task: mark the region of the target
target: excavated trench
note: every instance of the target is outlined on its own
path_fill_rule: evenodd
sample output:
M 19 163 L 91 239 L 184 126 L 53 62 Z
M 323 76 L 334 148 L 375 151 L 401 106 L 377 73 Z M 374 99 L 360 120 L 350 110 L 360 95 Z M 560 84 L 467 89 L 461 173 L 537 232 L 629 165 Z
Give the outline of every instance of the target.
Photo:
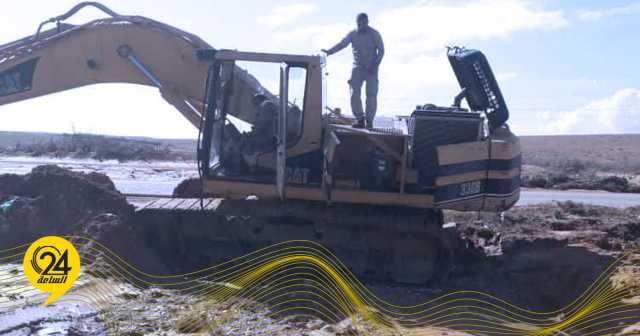
M 258 220 L 251 220 L 253 211 L 282 214 L 276 203 L 256 202 L 241 210 L 231 202 L 217 210 L 217 214 L 167 213 L 162 211 L 136 212 L 105 175 L 76 173 L 54 166 L 39 166 L 28 175 L 0 175 L 0 247 L 5 248 L 23 244 L 44 235 L 84 235 L 99 241 L 129 262 L 145 272 L 165 275 L 192 271 L 254 251 L 258 248 L 286 240 L 303 238 L 315 240 L 326 246 L 342 246 L 333 249 L 337 256 L 377 294 L 388 301 L 400 305 L 415 304 L 449 291 L 465 289 L 483 291 L 524 308 L 540 311 L 553 310 L 563 307 L 579 296 L 614 259 L 615 249 L 577 243 L 594 241 L 604 246 L 603 235 L 635 243 L 638 239 L 633 220 L 640 212 L 634 213 L 617 225 L 607 222 L 608 228 L 595 236 L 566 238 L 549 235 L 546 226 L 559 225 L 532 217 L 527 221 L 517 215 L 527 208 L 512 210 L 520 222 L 499 227 L 483 224 L 459 215 L 457 228 L 439 229 L 425 225 L 421 228 L 398 225 L 393 228 L 380 225 L 373 229 L 362 224 L 367 222 L 388 223 L 400 218 L 398 210 L 363 207 L 363 218 L 350 224 L 347 219 L 353 217 L 339 207 L 329 211 L 324 207 L 293 206 L 286 217 L 263 216 Z M 382 250 L 396 247 L 404 251 L 397 255 L 384 254 Z M 404 273 L 409 280 L 390 277 L 392 273 Z M 435 216 L 424 223 L 437 221 L 437 213 L 429 211 L 428 216 Z M 408 284 L 417 278 L 426 280 L 422 285 Z M 311 219 L 320 213 L 324 215 L 322 223 Z M 413 217 L 425 216 L 425 212 L 414 212 Z M 591 214 L 591 225 L 595 226 L 595 214 Z

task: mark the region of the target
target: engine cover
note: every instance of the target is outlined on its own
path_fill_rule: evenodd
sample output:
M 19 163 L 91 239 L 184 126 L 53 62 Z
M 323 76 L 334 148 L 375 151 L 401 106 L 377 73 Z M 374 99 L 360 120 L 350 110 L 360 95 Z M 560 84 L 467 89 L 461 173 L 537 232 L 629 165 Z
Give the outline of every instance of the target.
M 412 114 L 409 122 L 411 166 L 418 171 L 418 183 L 421 192 L 427 192 L 433 188 L 438 172 L 438 162 L 436 146 L 477 141 L 482 138 L 483 130 L 483 118 L 481 114 L 454 107 L 450 108 L 426 105 L 417 108 Z

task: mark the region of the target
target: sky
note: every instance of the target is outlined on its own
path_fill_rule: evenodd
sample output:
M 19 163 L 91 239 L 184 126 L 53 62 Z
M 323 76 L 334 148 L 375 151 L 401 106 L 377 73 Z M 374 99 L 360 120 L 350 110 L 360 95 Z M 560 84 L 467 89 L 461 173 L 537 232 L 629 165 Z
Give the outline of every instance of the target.
M 355 16 L 360 12 L 368 12 L 371 26 L 381 33 L 387 51 L 380 68 L 379 116 L 409 115 L 417 104 L 432 103 L 444 106 L 450 105 L 459 88 L 447 59 L 445 47 L 455 45 L 483 51 L 491 64 L 511 113 L 509 126 L 518 135 L 640 133 L 640 74 L 637 57 L 640 53 L 640 0 L 555 0 L 381 1 L 314 0 L 304 1 L 199 1 L 103 0 L 103 4 L 122 14 L 141 15 L 175 26 L 199 36 L 216 48 L 285 53 L 318 54 L 322 48 L 329 48 L 355 27 Z M 197 130 L 159 96 L 158 89 L 128 84 L 102 84 L 67 91 L 0 107 L 0 131 L 86 132 L 116 135 L 188 138 L 197 136 Z M 11 1 L 4 4 L 0 24 L 0 45 L 34 33 L 40 22 L 65 12 L 79 1 Z M 349 47 L 328 58 L 327 69 L 328 105 L 349 112 L 347 80 L 350 74 L 352 54 Z M 67 22 L 76 24 L 103 17 L 96 9 L 86 9 Z M 277 83 L 277 72 L 273 71 L 258 79 L 266 83 Z

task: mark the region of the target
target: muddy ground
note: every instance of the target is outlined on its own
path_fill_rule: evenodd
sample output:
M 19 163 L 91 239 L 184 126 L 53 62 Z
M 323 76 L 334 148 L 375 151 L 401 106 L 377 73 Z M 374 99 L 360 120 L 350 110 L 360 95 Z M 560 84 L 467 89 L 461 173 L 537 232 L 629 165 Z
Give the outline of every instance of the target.
M 579 296 L 621 252 L 640 247 L 640 206 L 622 209 L 563 202 L 517 207 L 501 215 L 451 212 L 445 212 L 445 236 L 449 236 L 447 262 L 440 275 L 425 285 L 408 285 L 373 282 L 365 283 L 380 298 L 397 305 L 413 305 L 452 291 L 461 289 L 483 291 L 524 308 L 539 311 L 555 310 Z M 157 258 L 154 249 L 144 238 L 136 235 L 135 223 L 131 221 L 135 208 L 116 190 L 110 179 L 103 174 L 74 172 L 55 166 L 39 166 L 27 175 L 0 175 L 0 248 L 7 248 L 28 242 L 46 234 L 89 236 L 110 247 L 124 259 L 144 270 L 161 274 L 170 274 L 171 267 Z M 353 322 L 328 323 L 316 319 L 269 315 L 269 308 L 259 303 L 207 303 L 203 307 L 197 298 L 159 290 L 137 289 L 115 281 L 114 286 L 130 294 L 119 296 L 124 306 L 137 319 L 120 319 L 107 328 L 95 310 L 62 304 L 53 310 L 41 311 L 34 302 L 17 309 L 0 311 L 0 335 L 19 335 L 44 334 L 53 328 L 64 334 L 86 335 L 103 334 L 114 328 L 120 333 L 132 335 L 156 334 L 159 329 L 168 334 L 183 334 L 192 331 L 180 327 L 181 310 L 189 308 L 207 313 L 199 319 L 218 321 L 212 334 L 345 335 L 354 332 Z M 152 325 L 158 316 L 165 316 L 163 327 Z M 20 268 L 14 265 L 3 265 L 10 273 Z M 189 320 L 189 325 L 201 323 Z M 16 301 L 24 298 L 9 297 Z

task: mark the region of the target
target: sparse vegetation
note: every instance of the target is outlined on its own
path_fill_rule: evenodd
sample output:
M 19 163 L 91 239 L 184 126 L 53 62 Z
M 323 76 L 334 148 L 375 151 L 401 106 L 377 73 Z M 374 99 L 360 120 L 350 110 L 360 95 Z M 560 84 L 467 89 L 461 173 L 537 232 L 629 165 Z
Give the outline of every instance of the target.
M 629 134 L 625 135 L 581 135 L 559 136 L 527 136 L 521 137 L 523 152 L 523 162 L 522 183 L 524 187 L 566 190 L 571 189 L 602 190 L 614 192 L 621 192 L 640 193 L 640 135 Z
M 556 171 L 544 169 L 540 167 L 530 166 L 523 166 L 522 183 L 523 187 L 565 190 L 575 189 L 588 190 L 602 190 L 612 192 L 640 193 L 640 185 L 636 181 L 638 178 L 632 175 L 617 175 L 607 172 L 595 172 L 575 173 L 571 174 L 565 171 Z
M 573 135 L 551 136 L 521 136 L 524 164 L 540 167 L 569 174 L 582 174 L 590 172 L 606 172 L 624 174 L 640 175 L 640 134 L 624 134 L 620 135 Z
M 135 160 L 150 161 L 155 160 L 174 161 L 191 160 L 195 158 L 195 153 L 175 150 L 170 144 L 157 140 L 138 139 L 79 133 L 50 136 L 33 141 L 23 142 L 19 140 L 12 143 L 6 142 L 0 146 L 0 155 L 25 156 L 31 156 L 35 157 L 48 156 L 59 158 L 90 158 L 100 160 L 109 160 L 128 161 Z

